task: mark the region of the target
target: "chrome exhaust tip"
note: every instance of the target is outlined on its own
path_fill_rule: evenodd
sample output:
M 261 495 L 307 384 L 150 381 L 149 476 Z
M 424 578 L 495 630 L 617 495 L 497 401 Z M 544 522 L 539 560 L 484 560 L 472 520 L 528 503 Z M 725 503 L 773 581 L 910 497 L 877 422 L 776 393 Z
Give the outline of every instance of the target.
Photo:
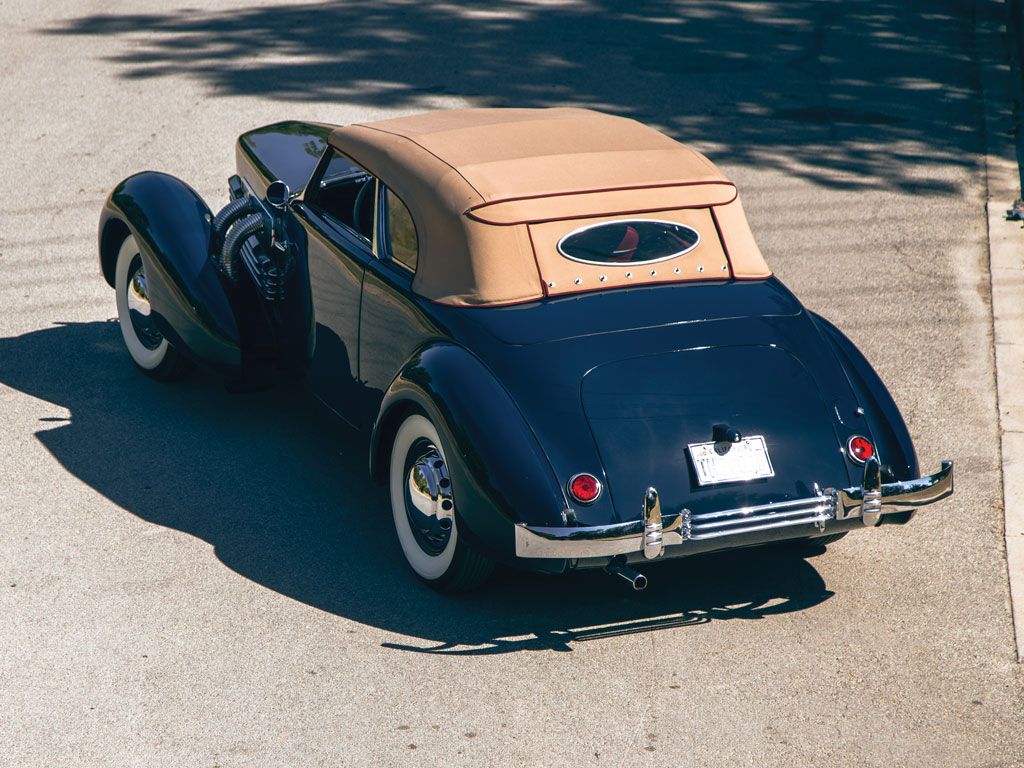
M 625 563 L 613 563 L 608 565 L 605 569 L 607 573 L 617 576 L 629 582 L 634 591 L 642 591 L 648 586 L 648 578 Z

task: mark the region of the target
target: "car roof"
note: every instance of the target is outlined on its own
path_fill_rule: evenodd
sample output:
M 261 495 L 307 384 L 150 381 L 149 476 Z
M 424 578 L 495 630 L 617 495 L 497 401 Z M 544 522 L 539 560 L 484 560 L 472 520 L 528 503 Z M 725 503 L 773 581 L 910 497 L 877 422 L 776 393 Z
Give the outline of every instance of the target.
M 486 108 L 439 111 L 335 128 L 329 143 L 377 176 L 407 204 L 416 224 L 421 256 L 413 289 L 433 300 L 454 304 L 497 304 L 536 299 L 547 295 L 654 282 L 731 277 L 763 277 L 770 274 L 750 234 L 733 185 L 704 155 L 635 120 L 577 108 L 527 109 Z M 682 262 L 666 264 L 660 275 L 612 267 L 586 266 L 563 259 L 554 247 L 559 238 L 575 227 L 626 216 L 667 219 L 698 228 L 703 245 Z M 719 219 L 731 222 L 732 247 L 718 236 Z
M 349 126 L 335 131 L 335 137 L 343 142 L 350 133 L 378 132 L 406 140 L 390 144 L 411 172 L 428 157 L 437 158 L 455 171 L 454 184 L 465 184 L 467 193 L 479 197 L 476 206 L 506 200 L 618 189 L 674 185 L 684 182 L 729 182 L 717 168 L 701 154 L 647 126 L 630 119 L 579 108 L 526 109 L 493 108 L 440 111 Z M 372 133 L 361 140 L 373 141 Z

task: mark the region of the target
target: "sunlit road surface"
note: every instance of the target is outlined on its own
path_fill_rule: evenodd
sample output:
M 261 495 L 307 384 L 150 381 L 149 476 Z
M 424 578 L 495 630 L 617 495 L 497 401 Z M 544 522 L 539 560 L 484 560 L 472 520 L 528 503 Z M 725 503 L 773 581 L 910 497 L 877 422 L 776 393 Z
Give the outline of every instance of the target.
M 32 3 L 0 1 L 0 180 L 0 728 L 0 764 L 14 766 L 812 766 L 1015 766 L 1024 764 L 1024 710 L 1007 599 L 986 267 L 982 117 L 972 22 L 994 12 L 987 3 L 812 3 L 573 3 L 228 5 L 202 0 L 169 11 L 164 3 Z M 871 359 L 903 409 L 926 472 L 948 457 L 957 461 L 957 494 L 904 526 L 853 534 L 814 558 L 757 550 L 648 568 L 651 588 L 637 596 L 603 573 L 554 580 L 508 573 L 474 596 L 444 598 L 419 585 L 403 565 L 383 491 L 368 482 L 359 439 L 328 421 L 300 390 L 233 396 L 209 375 L 171 386 L 149 382 L 132 368 L 113 323 L 114 296 L 97 274 L 95 228 L 102 199 L 121 177 L 154 168 L 185 178 L 216 207 L 224 201 L 237 133 L 288 117 L 340 123 L 454 105 L 590 105 L 649 121 L 706 152 L 736 180 L 768 262 L 805 303 L 842 327 Z

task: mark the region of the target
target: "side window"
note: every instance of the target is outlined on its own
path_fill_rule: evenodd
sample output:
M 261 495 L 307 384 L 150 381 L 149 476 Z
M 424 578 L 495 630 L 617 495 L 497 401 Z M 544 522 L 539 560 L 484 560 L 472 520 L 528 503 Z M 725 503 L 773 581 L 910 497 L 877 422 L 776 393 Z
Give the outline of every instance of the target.
M 307 204 L 353 231 L 372 246 L 377 189 L 377 180 L 369 173 L 346 157 L 329 148 L 331 155 L 319 180 L 315 186 L 312 196 L 307 195 Z
M 418 259 L 418 241 L 415 225 L 408 209 L 402 200 L 391 190 L 387 188 L 388 236 L 391 258 L 415 273 Z

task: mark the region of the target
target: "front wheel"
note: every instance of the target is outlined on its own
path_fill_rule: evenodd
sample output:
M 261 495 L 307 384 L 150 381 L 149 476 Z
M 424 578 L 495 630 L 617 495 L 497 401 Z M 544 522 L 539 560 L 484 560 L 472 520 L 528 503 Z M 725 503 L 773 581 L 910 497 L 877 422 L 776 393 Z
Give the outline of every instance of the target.
M 392 444 L 389 475 L 391 504 L 397 536 L 407 562 L 419 578 L 435 589 L 447 592 L 463 592 L 477 587 L 489 578 L 494 568 L 494 562 L 474 550 L 459 534 L 457 521 L 454 490 L 448 472 L 444 449 L 436 428 L 425 416 L 414 414 L 407 417 L 398 429 Z
M 148 296 L 145 270 L 136 239 L 133 235 L 128 235 L 119 249 L 115 270 L 115 289 L 119 323 L 126 347 L 135 365 L 147 375 L 155 379 L 167 381 L 181 378 L 192 369 L 193 364 L 170 345 L 155 323 Z

